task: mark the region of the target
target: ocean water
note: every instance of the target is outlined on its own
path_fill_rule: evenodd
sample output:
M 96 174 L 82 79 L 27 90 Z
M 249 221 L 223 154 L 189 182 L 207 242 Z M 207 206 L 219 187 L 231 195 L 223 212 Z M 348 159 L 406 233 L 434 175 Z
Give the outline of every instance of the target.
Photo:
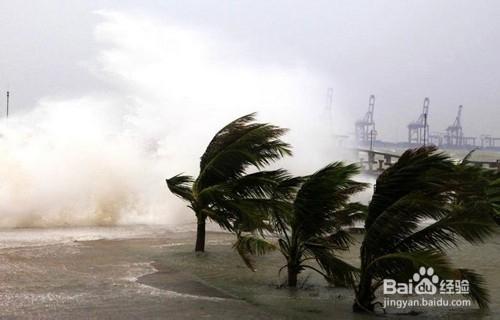
M 246 268 L 231 247 L 234 238 L 230 234 L 209 232 L 206 254 L 193 253 L 194 233 L 187 228 L 135 226 L 124 227 L 37 229 L 0 230 L 0 315 L 5 318 L 72 319 L 102 318 L 107 319 L 185 319 L 200 318 L 223 319 L 368 319 L 373 317 L 351 313 L 353 295 L 350 289 L 331 288 L 316 274 L 305 272 L 299 281 L 303 288 L 293 291 L 281 286 L 286 274 L 277 272 L 284 261 L 277 252 L 257 259 L 257 272 L 252 272 Z M 416 316 L 404 316 L 391 309 L 390 319 L 495 319 L 500 312 L 500 276 L 497 270 L 500 258 L 500 237 L 495 237 L 481 247 L 465 246 L 450 253 L 457 265 L 475 269 L 486 276 L 492 297 L 491 310 L 487 313 L 468 308 L 448 310 L 436 308 L 427 310 Z M 354 247 L 344 258 L 356 264 L 358 247 Z

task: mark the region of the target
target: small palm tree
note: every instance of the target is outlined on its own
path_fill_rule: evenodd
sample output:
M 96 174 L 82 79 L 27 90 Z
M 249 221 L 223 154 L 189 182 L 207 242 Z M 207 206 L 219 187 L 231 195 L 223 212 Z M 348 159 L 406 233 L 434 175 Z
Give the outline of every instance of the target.
M 213 138 L 201 158 L 200 165 L 200 173 L 196 179 L 180 174 L 166 180 L 170 191 L 189 203 L 188 207 L 193 210 L 197 218 L 197 231 L 195 251 L 205 251 L 205 231 L 207 218 L 213 221 L 223 228 L 230 231 L 236 231 L 236 228 L 246 230 L 241 225 L 243 221 L 258 221 L 258 219 L 250 218 L 250 214 L 255 214 L 269 202 L 267 195 L 274 187 L 276 177 L 280 176 L 281 171 L 262 171 L 248 174 L 247 170 L 251 167 L 259 169 L 287 155 L 291 155 L 291 146 L 280 139 L 288 130 L 266 123 L 255 123 L 255 114 L 249 114 L 233 121 L 220 130 Z
M 296 287 L 299 273 L 305 269 L 311 269 L 321 274 L 330 282 L 343 286 L 352 284 L 357 273 L 357 269 L 340 259 L 337 255 L 337 251 L 346 251 L 354 240 L 345 228 L 353 225 L 354 221 L 361 219 L 364 211 L 362 204 L 349 202 L 350 196 L 365 189 L 365 184 L 351 180 L 358 172 L 356 165 L 345 165 L 339 161 L 325 167 L 311 175 L 298 180 L 302 180 L 291 202 L 291 210 L 282 217 L 276 215 L 276 227 L 279 237 L 279 247 L 287 262 L 286 266 L 288 274 L 288 286 Z M 312 259 L 318 264 L 319 269 L 309 263 Z
M 352 225 L 354 221 L 362 218 L 365 207 L 358 203 L 349 203 L 350 196 L 366 188 L 365 184 L 351 180 L 358 172 L 356 165 L 345 165 L 339 161 L 325 167 L 310 176 L 302 177 L 293 177 L 284 175 L 280 178 L 271 198 L 274 202 L 270 220 L 272 234 L 278 238 L 279 249 L 288 262 L 282 268 L 286 267 L 288 274 L 287 286 L 296 287 L 298 276 L 304 269 L 311 269 L 323 275 L 329 282 L 344 286 L 353 284 L 357 273 L 357 269 L 339 258 L 336 252 L 347 250 L 354 240 L 345 228 Z M 274 244 L 257 235 L 245 235 L 235 246 L 251 268 L 254 268 L 249 254 L 261 254 L 272 249 Z
M 359 284 L 355 291 L 354 311 L 373 312 L 376 304 L 376 291 L 387 277 L 405 283 L 419 266 L 432 267 L 440 278 L 451 279 L 465 279 L 469 281 L 470 291 L 468 297 L 475 301 L 481 308 L 487 307 L 488 297 L 483 278 L 472 270 L 456 268 L 452 266 L 446 254 L 447 249 L 457 246 L 461 239 L 471 243 L 481 243 L 495 231 L 496 227 L 491 214 L 491 204 L 487 197 L 488 183 L 477 184 L 478 171 L 465 163 L 455 164 L 448 156 L 436 152 L 434 146 L 405 151 L 396 164 L 386 170 L 378 177 L 372 199 L 369 205 L 365 226 L 366 233 L 361 248 L 361 264 Z

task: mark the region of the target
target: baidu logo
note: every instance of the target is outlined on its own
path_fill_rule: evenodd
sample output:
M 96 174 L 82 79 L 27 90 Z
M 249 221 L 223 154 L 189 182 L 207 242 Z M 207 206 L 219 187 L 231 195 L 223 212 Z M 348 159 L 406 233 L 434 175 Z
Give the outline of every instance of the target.
M 415 285 L 414 289 L 415 293 L 420 295 L 425 294 L 436 294 L 438 290 L 439 280 L 439 276 L 435 275 L 432 267 L 426 268 L 421 266 L 418 273 L 417 271 L 413 276 L 413 280 Z
M 471 301 L 467 298 L 461 300 L 449 295 L 469 295 L 470 285 L 468 279 L 442 279 L 437 275 L 432 267 L 427 267 L 421 266 L 407 282 L 402 283 L 392 279 L 383 279 L 383 291 L 384 295 L 397 295 L 390 297 L 384 297 L 383 308 L 391 307 L 395 307 L 399 309 L 410 307 L 419 307 L 423 306 L 427 307 L 470 306 Z M 448 295 L 447 300 L 443 295 Z
M 414 273 L 412 279 L 408 279 L 408 283 L 398 283 L 392 279 L 384 279 L 383 284 L 383 290 L 384 294 L 405 294 L 432 295 L 438 293 L 439 281 L 439 277 L 434 273 L 434 269 L 431 267 L 427 268 L 422 266 L 420 267 L 418 272 Z
M 441 294 L 469 294 L 469 283 L 467 279 L 445 280 L 441 280 L 432 267 L 425 267 L 423 266 L 419 268 L 418 272 L 414 273 L 411 279 L 409 279 L 407 283 L 399 283 L 392 279 L 383 279 L 383 293 L 389 295 L 395 294 L 406 295 L 433 295 L 438 293 Z

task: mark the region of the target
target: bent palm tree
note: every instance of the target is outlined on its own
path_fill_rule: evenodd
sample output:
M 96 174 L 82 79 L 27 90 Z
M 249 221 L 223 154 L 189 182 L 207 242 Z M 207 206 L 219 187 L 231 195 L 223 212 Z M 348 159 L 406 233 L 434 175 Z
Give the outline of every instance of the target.
M 406 151 L 396 164 L 382 173 L 377 180 L 365 223 L 366 234 L 361 249 L 361 269 L 359 285 L 356 289 L 356 299 L 353 307 L 354 311 L 374 311 L 376 291 L 382 284 L 384 279 L 392 279 L 405 283 L 419 266 L 432 267 L 440 278 L 451 279 L 467 279 L 470 284 L 470 293 L 467 297 L 473 300 L 482 308 L 488 307 L 488 295 L 482 277 L 471 270 L 452 267 L 445 250 L 458 245 L 460 239 L 473 243 L 482 242 L 495 231 L 496 226 L 490 213 L 491 205 L 488 200 L 486 183 L 477 184 L 478 172 L 466 163 L 454 164 L 446 155 L 439 153 L 432 146 Z
M 167 180 L 167 184 L 171 192 L 188 202 L 190 208 L 194 211 L 197 218 L 197 233 L 195 251 L 205 251 L 205 226 L 207 218 L 215 222 L 223 228 L 230 231 L 235 231 L 235 222 L 245 220 L 245 216 L 257 212 L 257 208 L 266 204 L 266 193 L 270 191 L 275 183 L 274 179 L 280 175 L 281 171 L 266 171 L 247 174 L 247 169 L 252 166 L 259 169 L 287 155 L 291 155 L 291 146 L 280 139 L 287 130 L 270 124 L 262 123 L 255 123 L 255 114 L 249 114 L 233 121 L 220 130 L 213 138 L 201 158 L 199 175 L 196 179 L 185 175 L 177 175 Z
M 471 166 L 469 160 L 474 150 L 467 155 L 457 167 L 458 172 L 463 182 L 466 178 L 468 183 L 462 183 L 461 189 L 461 198 L 464 203 L 464 205 L 476 207 L 481 206 L 483 211 L 489 213 L 498 224 L 500 224 L 500 171 L 484 169 L 484 168 L 477 166 Z
M 348 285 L 352 284 L 358 270 L 335 255 L 338 250 L 343 251 L 347 250 L 354 240 L 344 228 L 353 225 L 354 221 L 361 218 L 363 207 L 360 203 L 349 203 L 349 198 L 354 194 L 364 189 L 365 184 L 351 180 L 358 172 L 356 165 L 347 165 L 337 162 L 327 166 L 308 177 L 304 177 L 292 202 L 291 211 L 281 219 L 280 215 L 276 216 L 276 228 L 279 233 L 279 244 L 280 250 L 287 260 L 288 286 L 296 287 L 298 274 L 305 269 L 311 269 L 321 274 L 330 282 L 340 285 Z M 320 268 L 319 269 L 307 263 L 311 260 L 316 261 Z
M 365 207 L 358 203 L 349 203 L 349 197 L 365 188 L 365 184 L 353 181 L 352 177 L 359 172 L 355 165 L 345 165 L 339 161 L 325 167 L 310 176 L 302 177 L 282 177 L 272 195 L 273 208 L 270 220 L 272 224 L 273 235 L 277 237 L 280 251 L 286 259 L 287 263 L 282 268 L 287 268 L 288 276 L 287 285 L 296 288 L 298 275 L 305 269 L 311 269 L 323 275 L 328 281 L 337 285 L 351 285 L 357 273 L 357 269 L 340 259 L 336 253 L 348 249 L 353 240 L 345 228 L 361 217 L 364 212 Z M 245 242 L 251 241 L 259 247 L 271 249 L 272 245 L 263 238 L 253 235 L 248 235 L 244 237 Z M 263 253 L 256 249 L 250 251 L 247 244 L 242 242 L 241 247 L 236 246 L 239 252 L 250 253 Z M 251 261 L 247 259 L 248 265 L 253 268 Z M 315 266 L 312 261 L 316 262 L 319 267 Z

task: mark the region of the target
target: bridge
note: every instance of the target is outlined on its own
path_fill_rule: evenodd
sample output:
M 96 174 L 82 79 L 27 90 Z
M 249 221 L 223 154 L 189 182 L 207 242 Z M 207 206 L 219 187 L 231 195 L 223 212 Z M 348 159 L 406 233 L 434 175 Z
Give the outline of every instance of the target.
M 360 148 L 356 148 L 352 150 L 355 151 L 356 155 L 359 160 L 359 163 L 363 173 L 367 173 L 373 175 L 378 175 L 393 164 L 399 160 L 400 155 L 387 152 L 373 150 L 369 149 Z M 495 161 L 480 161 L 474 160 L 468 161 L 472 164 L 481 167 L 493 170 L 500 172 L 500 158 Z

